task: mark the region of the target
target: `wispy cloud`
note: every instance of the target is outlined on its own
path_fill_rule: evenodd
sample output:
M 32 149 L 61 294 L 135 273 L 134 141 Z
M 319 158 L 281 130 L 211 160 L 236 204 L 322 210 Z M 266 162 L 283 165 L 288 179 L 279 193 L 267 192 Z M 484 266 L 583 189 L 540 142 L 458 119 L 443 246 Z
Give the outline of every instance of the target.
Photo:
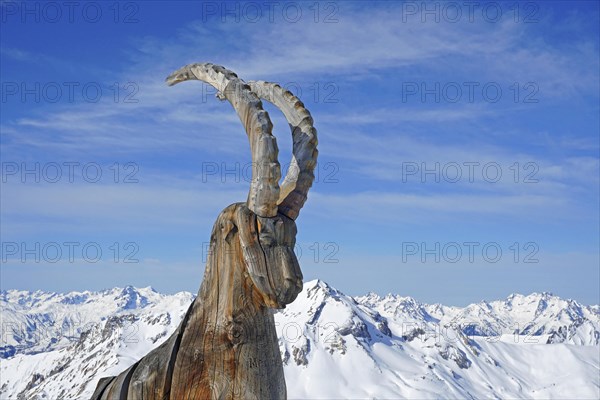
M 551 197 L 525 194 L 504 195 L 492 194 L 471 194 L 467 195 L 455 194 L 422 195 L 416 194 L 404 194 L 393 192 L 377 191 L 335 195 L 312 194 L 311 213 L 321 217 L 346 219 L 350 220 L 393 225 L 404 222 L 416 223 L 420 221 L 428 224 L 435 223 L 446 223 L 450 221 L 463 221 L 465 217 L 474 218 L 481 218 L 484 214 L 488 217 L 519 217 L 525 220 L 533 220 L 542 216 L 550 217 L 551 214 L 560 219 L 565 217 L 566 204 L 564 199 Z M 561 216 L 557 213 L 562 209 Z M 352 214 L 346 211 L 353 210 Z
M 194 144 L 194 139 L 185 133 L 193 127 L 216 128 L 229 132 L 233 131 L 236 117 L 226 108 L 213 103 L 199 104 L 201 87 L 193 85 L 168 89 L 163 82 L 165 75 L 175 68 L 192 61 L 213 60 L 230 67 L 249 79 L 287 80 L 333 77 L 337 82 L 352 81 L 368 85 L 371 80 L 382 82 L 399 74 L 437 71 L 440 75 L 475 72 L 474 79 L 500 80 L 525 82 L 536 81 L 545 95 L 561 96 L 592 92 L 597 85 L 598 62 L 593 42 L 583 42 L 566 52 L 525 34 L 533 28 L 507 20 L 497 24 L 448 23 L 424 24 L 417 21 L 401 22 L 401 4 L 371 9 L 369 13 L 355 7 L 342 5 L 338 23 L 316 24 L 309 19 L 293 24 L 241 24 L 234 27 L 225 24 L 196 21 L 183 26 L 174 38 L 143 37 L 131 41 L 130 65 L 114 77 L 119 81 L 133 80 L 139 87 L 139 104 L 117 104 L 106 101 L 74 107 L 48 106 L 43 113 L 14 121 L 4 121 L 3 130 L 10 136 L 12 149 L 24 136 L 31 136 L 42 130 L 59 132 L 57 143 L 112 147 L 118 142 L 122 146 L 139 148 Z M 385 118 L 391 123 L 446 122 L 481 119 L 501 110 L 476 104 L 432 109 L 415 109 L 378 107 L 365 113 L 352 109 L 346 118 L 324 113 L 322 120 L 336 119 L 358 124 L 367 124 Z M 5 48 L 3 54 L 17 60 L 30 61 L 43 56 L 12 48 Z M 11 135 L 15 125 L 28 128 L 27 134 Z M 154 131 L 170 130 L 169 135 L 156 135 Z M 394 15 L 398 16 L 397 23 L 385 23 Z M 76 141 L 68 131 L 81 132 Z M 91 139 L 91 133 L 104 139 Z M 190 49 L 196 49 L 196 54 L 190 54 Z
M 3 236 L 7 241 L 11 237 L 46 233 L 85 232 L 89 233 L 96 231 L 117 235 L 126 231 L 141 232 L 156 229 L 160 230 L 181 228 L 190 229 L 200 226 L 210 226 L 218 213 L 228 204 L 245 200 L 247 193 L 245 188 L 238 185 L 226 185 L 218 183 L 202 184 L 197 179 L 195 186 L 192 180 L 181 181 L 173 177 L 168 180 L 157 180 L 150 183 L 92 184 L 83 183 L 79 184 L 60 183 L 54 184 L 39 184 L 3 183 L 1 197 L 2 202 Z

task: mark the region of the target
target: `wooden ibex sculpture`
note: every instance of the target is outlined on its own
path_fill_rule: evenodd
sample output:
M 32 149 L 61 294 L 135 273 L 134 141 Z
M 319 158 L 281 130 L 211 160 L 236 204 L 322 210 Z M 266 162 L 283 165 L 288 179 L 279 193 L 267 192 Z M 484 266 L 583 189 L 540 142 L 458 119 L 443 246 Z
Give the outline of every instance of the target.
M 296 231 L 295 221 L 307 197 L 307 193 L 312 184 L 317 157 L 317 137 L 310 114 L 299 99 L 276 84 L 259 81 L 246 83 L 230 70 L 209 63 L 184 66 L 166 79 L 170 86 L 189 79 L 203 81 L 217 88 L 219 98 L 226 99 L 232 104 L 243 124 L 249 139 L 252 156 L 252 180 L 247 202 L 230 205 L 221 212 L 212 230 L 209 253 L 203 281 L 196 300 L 192 303 L 180 325 L 168 340 L 116 377 L 101 378 L 91 399 L 286 399 L 286 389 L 272 309 L 282 308 L 294 300 L 302 288 L 302 275 L 294 250 Z M 272 103 L 282 111 L 290 125 L 293 137 L 293 155 L 287 175 L 279 187 L 279 180 L 281 175 L 276 141 L 269 116 L 262 108 L 261 98 Z

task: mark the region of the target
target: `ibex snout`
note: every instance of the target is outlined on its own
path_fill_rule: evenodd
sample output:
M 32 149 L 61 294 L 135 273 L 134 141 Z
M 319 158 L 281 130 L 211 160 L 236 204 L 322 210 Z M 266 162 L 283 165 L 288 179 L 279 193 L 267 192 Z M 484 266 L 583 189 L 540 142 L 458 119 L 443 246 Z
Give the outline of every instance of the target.
M 277 303 L 276 307 L 281 308 L 295 300 L 295 299 L 302 289 L 302 283 L 303 277 L 300 268 L 298 260 L 294 251 L 297 231 L 295 221 L 280 213 L 272 218 L 257 217 L 257 223 L 259 243 L 263 250 L 270 279 L 270 284 L 274 299 Z

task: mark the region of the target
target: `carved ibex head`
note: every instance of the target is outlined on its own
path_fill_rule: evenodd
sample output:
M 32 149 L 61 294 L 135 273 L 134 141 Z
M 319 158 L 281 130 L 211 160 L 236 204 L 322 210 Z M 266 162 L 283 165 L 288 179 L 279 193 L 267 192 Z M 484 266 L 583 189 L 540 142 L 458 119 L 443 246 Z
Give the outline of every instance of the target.
M 252 179 L 246 205 L 236 207 L 233 223 L 238 235 L 247 272 L 265 304 L 270 307 L 281 308 L 293 301 L 302 289 L 302 274 L 294 251 L 296 232 L 295 220 L 306 200 L 308 191 L 312 185 L 317 158 L 317 135 L 311 115 L 298 98 L 277 84 L 260 81 L 247 83 L 238 78 L 236 74 L 220 66 L 207 63 L 188 65 L 171 74 L 166 80 L 170 86 L 186 80 L 200 80 L 217 88 L 219 99 L 227 99 L 235 109 L 248 135 L 252 157 Z M 281 174 L 276 140 L 272 133 L 272 124 L 267 112 L 263 109 L 261 98 L 278 107 L 287 119 L 293 135 L 293 154 L 288 171 L 283 181 L 279 186 Z

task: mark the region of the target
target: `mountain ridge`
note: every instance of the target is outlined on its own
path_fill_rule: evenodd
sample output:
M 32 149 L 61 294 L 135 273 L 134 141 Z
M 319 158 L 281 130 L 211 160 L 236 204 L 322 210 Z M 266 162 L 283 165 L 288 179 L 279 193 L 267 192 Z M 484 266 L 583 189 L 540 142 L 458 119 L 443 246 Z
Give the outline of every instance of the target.
M 357 397 L 381 398 L 532 397 L 562 397 L 597 398 L 600 393 L 598 373 L 600 369 L 600 318 L 598 306 L 587 306 L 546 293 L 514 294 L 503 300 L 485 301 L 461 307 L 422 303 L 411 297 L 389 294 L 385 296 L 369 293 L 363 296 L 350 297 L 320 279 L 307 282 L 296 300 L 286 308 L 275 313 L 276 327 L 290 398 Z M 95 292 L 88 291 L 67 293 L 12 291 L 0 292 L 4 332 L 0 344 L 0 394 L 6 398 L 87 398 L 99 378 L 120 372 L 165 340 L 178 325 L 194 296 L 187 291 L 165 296 L 150 287 L 142 288 L 128 286 Z M 568 380 L 556 378 L 561 374 L 571 376 Z

